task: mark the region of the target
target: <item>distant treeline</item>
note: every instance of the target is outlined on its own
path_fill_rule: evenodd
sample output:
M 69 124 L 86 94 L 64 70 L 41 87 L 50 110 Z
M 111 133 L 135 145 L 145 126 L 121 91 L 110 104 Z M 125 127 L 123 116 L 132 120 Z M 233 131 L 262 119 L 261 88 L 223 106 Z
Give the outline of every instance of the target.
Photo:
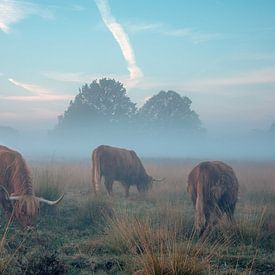
M 153 136 L 188 135 L 191 133 L 199 133 L 203 132 L 202 124 L 197 113 L 191 109 L 191 101 L 188 97 L 179 95 L 176 91 L 162 91 L 148 99 L 142 107 L 138 109 L 127 95 L 123 84 L 113 79 L 108 79 L 105 78 L 93 81 L 90 85 L 86 84 L 81 87 L 78 94 L 65 111 L 63 115 L 59 116 L 57 125 L 53 132 L 54 136 L 65 135 L 75 135 L 85 134 L 95 138 L 99 135 L 100 136 L 111 134 L 120 136 L 132 134 L 140 136 Z

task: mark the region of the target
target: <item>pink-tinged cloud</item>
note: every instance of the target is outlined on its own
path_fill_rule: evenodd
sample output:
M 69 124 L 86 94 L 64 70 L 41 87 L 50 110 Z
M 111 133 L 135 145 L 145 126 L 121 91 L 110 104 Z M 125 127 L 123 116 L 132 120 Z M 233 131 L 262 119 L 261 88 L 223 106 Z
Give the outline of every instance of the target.
M 137 66 L 135 57 L 133 49 L 131 45 L 128 37 L 123 28 L 116 20 L 112 15 L 107 0 L 95 0 L 96 3 L 101 15 L 103 21 L 112 34 L 119 45 L 123 55 L 128 65 L 128 70 L 130 74 L 130 79 L 135 81 L 142 77 L 143 75 L 141 69 Z
M 9 32 L 9 27 L 5 24 L 2 22 L 0 22 L 0 29 L 5 32 L 7 32 L 5 33 Z
M 17 81 L 9 77 L 9 81 L 16 86 L 21 88 L 27 91 L 32 93 L 32 95 L 24 96 L 5 96 L 4 99 L 9 100 L 31 101 L 53 101 L 64 100 L 68 100 L 73 98 L 73 96 L 69 95 L 59 95 L 52 91 L 43 87 L 36 85 Z
M 15 80 L 11 78 L 8 79 L 8 80 L 15 85 L 35 94 L 49 94 L 53 93 L 53 92 L 45 88 L 41 87 L 37 85 L 27 83 L 23 83 Z

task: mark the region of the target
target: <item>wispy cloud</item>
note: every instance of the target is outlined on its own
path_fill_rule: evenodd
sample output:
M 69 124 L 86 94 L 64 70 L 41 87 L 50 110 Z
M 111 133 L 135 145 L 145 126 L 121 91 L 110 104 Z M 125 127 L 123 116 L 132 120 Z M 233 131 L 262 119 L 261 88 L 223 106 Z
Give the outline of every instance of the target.
M 143 77 L 141 81 L 132 85 L 127 76 L 110 74 L 105 77 L 113 78 L 122 82 L 128 90 L 129 89 L 134 87 L 144 91 L 155 92 L 159 90 L 173 89 L 177 91 L 184 91 L 200 93 L 206 93 L 208 92 L 226 95 L 232 95 L 232 91 L 228 94 L 228 87 L 238 86 L 238 90 L 244 86 L 252 85 L 262 85 L 275 84 L 275 68 L 271 67 L 272 68 L 265 68 L 257 70 L 241 72 L 241 73 L 224 76 L 210 76 L 206 78 L 200 77 L 196 77 L 192 79 L 162 79 L 150 77 Z M 80 72 L 47 72 L 47 73 L 42 74 L 50 79 L 66 82 L 85 83 L 89 83 L 94 80 L 102 78 L 103 75 L 87 74 Z M 133 93 L 132 96 L 136 97 Z
M 107 0 L 95 0 L 96 3 L 101 15 L 103 21 L 112 34 L 119 45 L 121 49 L 123 55 L 128 65 L 128 69 L 130 74 L 130 79 L 135 81 L 142 77 L 143 75 L 141 69 L 137 66 L 135 57 L 134 52 L 128 37 L 123 28 L 116 20 L 112 15 L 110 9 L 109 5 Z
M 204 32 L 197 30 L 196 29 L 187 27 L 183 28 L 175 28 L 165 24 L 161 23 L 127 23 L 126 26 L 129 31 L 133 33 L 144 32 L 153 32 L 158 33 L 164 35 L 171 36 L 188 39 L 195 43 L 200 43 L 215 39 L 220 38 L 222 35 L 218 33 Z
M 261 69 L 252 71 L 244 72 L 237 74 L 225 77 L 218 77 L 202 79 L 193 80 L 188 83 L 187 87 L 192 87 L 196 89 L 203 89 L 211 87 L 214 88 L 218 88 L 232 86 L 248 85 L 269 84 L 275 84 L 275 68 L 264 68 L 266 69 Z
M 159 23 L 144 23 L 141 22 L 137 23 L 127 23 L 125 24 L 127 29 L 132 33 L 144 32 L 149 31 L 157 31 L 163 28 L 163 24 Z
M 22 20 L 31 15 L 37 15 L 43 18 L 49 19 L 53 18 L 53 15 L 50 10 L 44 7 L 41 7 L 37 4 L 25 1 L 5 0 L 0 0 L 0 28 L 3 32 L 8 33 L 11 31 L 11 25 L 12 25 Z
M 195 99 L 197 102 L 201 102 L 201 109 L 205 103 L 211 96 L 218 96 L 218 98 L 222 100 L 219 104 L 229 105 L 228 99 L 260 96 L 262 101 L 266 97 L 269 103 L 275 100 L 275 95 L 274 91 L 275 83 L 275 67 L 271 68 L 264 68 L 260 70 L 246 71 L 235 74 L 223 76 L 209 76 L 208 78 L 196 77 L 189 79 L 181 79 L 177 78 L 171 79 L 163 79 L 146 77 L 135 87 L 139 89 L 140 93 L 133 93 L 129 92 L 129 95 L 140 105 L 144 103 L 149 96 L 161 90 L 174 90 Z
M 86 10 L 86 8 L 84 6 L 76 4 L 72 4 L 74 5 L 71 5 L 72 10 L 76 11 L 80 11 L 78 12 Z
M 31 92 L 36 95 L 43 94 L 50 94 L 53 93 L 49 90 L 45 88 L 35 85 L 27 83 L 23 83 L 15 80 L 11 78 L 7 79 L 13 84 L 26 90 L 30 92 Z
M 61 72 L 52 71 L 48 72 L 44 72 L 43 75 L 44 76 L 50 79 L 63 82 L 71 82 L 83 84 L 86 83 L 90 83 L 95 80 L 97 79 L 101 79 L 103 77 L 109 78 L 117 80 L 121 82 L 125 85 L 125 87 L 129 89 L 135 87 L 139 86 L 140 81 L 139 79 L 135 80 L 129 79 L 129 75 L 108 74 L 103 74 L 105 75 L 99 74 L 90 74 L 82 72 Z M 144 79 L 143 77 L 142 80 Z
M 98 78 L 102 78 L 97 75 L 93 74 L 89 74 L 82 72 L 64 72 L 51 71 L 47 72 L 44 72 L 43 75 L 44 76 L 50 79 L 58 81 L 66 82 L 85 83 L 89 83 Z
M 52 91 L 43 87 L 36 85 L 33 84 L 20 82 L 15 80 L 9 77 L 9 81 L 16 86 L 21 88 L 27 91 L 32 93 L 32 95 L 28 95 L 10 96 L 6 96 L 1 98 L 4 99 L 9 100 L 28 101 L 49 101 L 68 100 L 70 99 L 74 96 L 68 95 L 59 95 Z

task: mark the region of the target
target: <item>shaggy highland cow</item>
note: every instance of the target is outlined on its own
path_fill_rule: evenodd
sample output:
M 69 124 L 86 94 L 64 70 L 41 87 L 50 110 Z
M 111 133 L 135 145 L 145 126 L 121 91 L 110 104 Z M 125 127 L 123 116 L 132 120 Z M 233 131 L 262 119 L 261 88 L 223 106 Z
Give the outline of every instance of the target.
M 190 173 L 188 177 L 188 184 L 187 191 L 190 193 L 193 204 L 195 208 L 195 227 L 201 238 L 204 239 L 209 233 L 211 229 L 225 213 L 231 222 L 233 221 L 233 216 L 238 194 L 238 181 L 232 168 L 223 162 L 217 161 L 211 162 L 203 162 L 196 166 Z M 205 222 L 203 222 L 203 218 L 205 218 Z
M 63 194 L 57 201 L 50 201 L 43 198 L 36 197 L 34 194 L 31 175 L 26 163 L 21 154 L 6 147 L 0 145 L 0 203 L 2 206 L 6 215 L 10 217 L 11 213 L 18 221 L 24 227 L 31 225 L 36 217 L 38 213 L 39 207 L 39 203 L 42 202 L 46 203 L 50 205 L 54 205 L 60 202 L 63 197 Z
M 112 195 L 113 189 L 113 181 L 119 181 L 124 186 L 125 190 L 125 196 L 128 197 L 129 191 L 131 185 L 136 185 L 137 189 L 140 193 L 146 193 L 151 186 L 153 181 L 160 181 L 163 179 L 155 179 L 147 174 L 138 156 L 134 151 L 103 145 L 101 145 L 94 150 L 92 154 L 92 183 L 95 193 L 99 192 L 99 187 L 101 182 L 101 178 L 104 177 L 104 183 L 106 188 L 109 195 Z

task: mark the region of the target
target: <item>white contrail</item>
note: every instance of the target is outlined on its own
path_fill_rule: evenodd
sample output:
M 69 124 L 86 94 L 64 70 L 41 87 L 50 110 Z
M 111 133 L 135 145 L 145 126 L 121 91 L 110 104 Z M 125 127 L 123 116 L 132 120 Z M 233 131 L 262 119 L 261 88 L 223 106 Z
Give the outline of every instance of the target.
M 120 47 L 123 55 L 125 59 L 128 64 L 128 68 L 130 75 L 130 79 L 132 80 L 136 80 L 144 75 L 143 74 L 141 70 L 138 66 L 137 66 L 133 49 L 129 41 L 129 39 L 123 28 L 116 20 L 112 15 L 111 12 L 109 5 L 107 0 L 95 0 L 97 6 L 100 12 L 103 21 L 107 27 L 113 35 Z

